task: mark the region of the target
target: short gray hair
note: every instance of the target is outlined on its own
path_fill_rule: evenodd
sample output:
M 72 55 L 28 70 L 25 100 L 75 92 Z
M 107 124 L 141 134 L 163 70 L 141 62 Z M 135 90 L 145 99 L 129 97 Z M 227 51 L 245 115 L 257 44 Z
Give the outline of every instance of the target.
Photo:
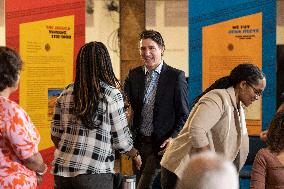
M 180 179 L 177 184 L 177 189 L 181 188 L 186 189 L 211 189 L 215 188 L 222 189 L 238 189 L 239 185 L 238 180 L 238 175 L 235 167 L 231 161 L 227 160 L 222 156 L 211 151 L 205 151 L 207 152 L 202 152 L 192 156 L 188 164 L 184 170 Z

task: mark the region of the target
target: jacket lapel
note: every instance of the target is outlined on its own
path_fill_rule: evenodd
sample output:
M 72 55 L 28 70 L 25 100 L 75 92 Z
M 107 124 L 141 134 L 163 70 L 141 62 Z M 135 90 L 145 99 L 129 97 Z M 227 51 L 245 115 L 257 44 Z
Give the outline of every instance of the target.
M 240 146 L 242 141 L 241 141 L 243 133 L 243 129 L 245 128 L 246 130 L 245 120 L 244 111 L 240 103 L 239 107 L 241 108 L 238 108 L 236 100 L 236 95 L 233 87 L 231 87 L 227 89 L 227 90 L 230 96 L 230 98 L 234 107 L 234 111 L 235 123 L 236 129 L 238 133 L 238 146 Z
M 145 86 L 145 71 L 143 66 L 142 65 L 141 70 L 139 73 L 138 71 L 137 80 L 139 95 L 139 100 L 142 105 L 143 103 L 144 96 Z
M 229 87 L 227 90 L 227 91 L 229 95 L 233 105 L 236 110 L 238 109 L 237 106 L 236 98 L 234 88 L 233 87 Z
M 165 95 L 165 89 L 168 82 L 167 81 L 168 77 L 167 76 L 168 65 L 164 62 L 159 78 L 156 94 L 155 99 L 155 105 L 158 104 L 159 104 L 159 100 L 162 98 L 160 98 L 164 93 Z
M 241 168 L 244 164 L 245 163 L 249 148 L 247 147 L 249 146 L 248 135 L 246 126 L 245 115 L 244 109 L 240 103 L 239 108 L 237 108 L 236 98 L 235 95 L 234 89 L 235 88 L 231 87 L 227 89 L 228 92 L 232 101 L 234 108 L 235 123 L 238 134 L 238 139 L 237 139 L 239 150 L 239 168 Z

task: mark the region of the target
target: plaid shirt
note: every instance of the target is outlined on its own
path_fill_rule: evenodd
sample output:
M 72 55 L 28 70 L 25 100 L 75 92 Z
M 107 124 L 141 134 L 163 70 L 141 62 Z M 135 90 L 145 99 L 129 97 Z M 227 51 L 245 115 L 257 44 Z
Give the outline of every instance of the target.
M 119 90 L 106 84 L 101 81 L 101 85 L 104 90 L 104 98 L 101 98 L 98 107 L 99 107 L 98 112 L 103 111 L 103 120 L 99 127 L 91 130 L 83 126 L 80 120 L 76 119 L 76 116 L 71 113 L 74 108 L 73 94 L 73 85 L 64 90 L 57 100 L 55 107 L 54 114 L 51 126 L 51 135 L 61 139 L 58 145 L 52 165 L 52 174 L 67 177 L 73 177 L 80 174 L 107 173 L 114 173 L 114 149 L 118 149 L 122 154 L 132 149 L 133 143 L 129 129 L 127 125 L 127 121 L 124 110 L 124 104 L 123 97 Z

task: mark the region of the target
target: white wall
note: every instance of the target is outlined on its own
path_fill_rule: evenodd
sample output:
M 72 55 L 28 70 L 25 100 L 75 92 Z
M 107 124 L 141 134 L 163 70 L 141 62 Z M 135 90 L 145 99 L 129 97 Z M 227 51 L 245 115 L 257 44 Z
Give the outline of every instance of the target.
M 119 13 L 115 11 L 108 11 L 107 6 L 108 1 L 102 0 L 94 0 L 94 11 L 93 15 L 87 14 L 86 19 L 86 42 L 95 41 L 99 41 L 104 43 L 107 47 L 109 51 L 113 66 L 114 72 L 118 79 L 119 77 L 120 79 L 120 67 L 119 46 L 118 39 L 117 37 L 119 25 Z M 114 2 L 118 3 L 118 0 Z
M 189 71 L 188 64 L 189 60 L 188 55 L 188 26 L 175 26 L 166 26 L 165 19 L 165 0 L 161 1 L 163 0 L 158 1 L 148 0 L 148 4 L 150 9 L 152 9 L 151 6 L 155 6 L 154 10 L 149 10 L 146 5 L 146 17 L 150 17 L 145 19 L 149 21 L 149 23 L 146 23 L 146 29 L 153 29 L 159 31 L 163 37 L 165 42 L 166 50 L 164 55 L 164 59 L 166 63 L 176 68 L 183 70 L 187 77 Z M 156 20 L 152 21 L 151 22 L 151 17 Z M 147 14 L 147 10 L 152 11 L 148 13 Z M 183 2 L 187 5 L 187 1 Z M 167 14 L 171 14 L 168 11 Z M 176 2 L 179 3 L 179 1 Z M 155 13 L 152 12 L 155 11 Z
M 119 27 L 119 13 L 114 11 L 108 11 L 106 7 L 109 1 L 101 0 L 94 0 L 94 12 L 93 15 L 87 14 L 86 19 L 86 42 L 97 40 L 102 42 L 106 44 L 108 48 L 111 58 L 113 65 L 114 71 L 117 77 L 120 78 L 120 68 L 119 45 L 117 35 L 117 30 Z M 160 32 L 165 40 L 166 48 L 164 59 L 166 63 L 181 70 L 185 71 L 187 77 L 188 75 L 188 29 L 187 25 L 182 27 L 175 26 L 173 27 L 165 26 L 165 22 L 164 18 L 165 12 L 165 0 L 159 0 L 161 1 L 156 1 L 154 9 L 156 17 L 155 18 L 156 22 L 155 26 L 145 24 L 147 29 L 154 29 Z M 146 20 L 151 20 L 149 19 L 152 16 L 146 13 L 146 17 L 149 16 Z M 118 4 L 118 0 L 114 2 Z M 138 50 L 137 48 L 132 50 Z M 147 0 L 152 1 L 154 0 Z

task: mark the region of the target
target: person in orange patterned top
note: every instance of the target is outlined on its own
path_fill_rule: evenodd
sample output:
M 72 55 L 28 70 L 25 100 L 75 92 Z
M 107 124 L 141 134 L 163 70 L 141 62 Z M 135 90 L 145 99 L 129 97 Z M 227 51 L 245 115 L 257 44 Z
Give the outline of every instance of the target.
M 26 112 L 15 102 L 9 99 L 8 99 L 11 93 L 17 90 L 19 81 L 19 76 L 22 66 L 22 61 L 18 53 L 11 49 L 6 47 L 0 46 L 0 163 L 0 188 L 15 189 L 34 189 L 41 181 L 42 175 L 46 172 L 47 168 L 38 150 L 38 146 L 40 139 L 39 134 Z

